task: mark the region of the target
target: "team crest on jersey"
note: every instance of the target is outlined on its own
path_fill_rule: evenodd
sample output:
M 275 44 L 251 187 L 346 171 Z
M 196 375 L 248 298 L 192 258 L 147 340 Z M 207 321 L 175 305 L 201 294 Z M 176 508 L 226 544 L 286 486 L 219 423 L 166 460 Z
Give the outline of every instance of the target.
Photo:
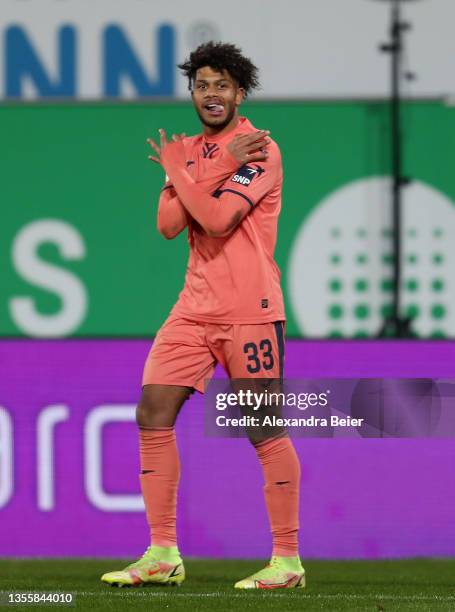
M 255 177 L 258 177 L 265 172 L 265 169 L 256 164 L 252 165 L 245 165 L 240 168 L 230 181 L 244 185 L 245 187 L 249 186 Z
M 204 159 L 205 158 L 207 158 L 211 159 L 216 151 L 220 150 L 219 149 L 218 145 L 215 143 L 205 143 L 202 150 Z

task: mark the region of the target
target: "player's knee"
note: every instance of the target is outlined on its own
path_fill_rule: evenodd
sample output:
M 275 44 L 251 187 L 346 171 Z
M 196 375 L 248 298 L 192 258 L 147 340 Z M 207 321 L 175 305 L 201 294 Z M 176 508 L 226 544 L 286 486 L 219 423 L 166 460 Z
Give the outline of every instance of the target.
M 267 429 L 259 428 L 255 429 L 251 428 L 251 429 L 247 431 L 247 436 L 251 444 L 256 448 L 259 444 L 267 442 L 267 441 L 276 439 L 277 436 L 284 435 L 285 432 L 283 428 L 276 428 L 272 431 L 267 431 Z
M 162 425 L 163 419 L 166 420 L 166 407 L 155 394 L 144 388 L 142 392 L 141 398 L 138 404 L 136 412 L 136 421 L 139 427 L 150 427 L 169 426 L 167 425 Z
M 163 388 L 158 385 L 147 385 L 143 387 L 141 398 L 136 411 L 136 421 L 139 427 L 170 427 L 174 426 L 177 415 L 181 406 L 186 398 L 184 394 L 175 395 L 172 388 Z
M 143 402 L 142 397 L 141 400 L 138 404 L 136 410 L 136 422 L 139 427 L 145 427 L 150 426 L 149 421 L 149 416 L 151 412 L 146 403 Z

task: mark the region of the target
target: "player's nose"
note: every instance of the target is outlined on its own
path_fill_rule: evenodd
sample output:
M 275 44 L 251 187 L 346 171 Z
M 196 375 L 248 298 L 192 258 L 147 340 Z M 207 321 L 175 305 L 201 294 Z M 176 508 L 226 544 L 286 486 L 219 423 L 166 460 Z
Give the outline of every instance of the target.
M 205 98 L 213 96 L 218 93 L 218 89 L 216 85 L 208 83 L 205 90 Z

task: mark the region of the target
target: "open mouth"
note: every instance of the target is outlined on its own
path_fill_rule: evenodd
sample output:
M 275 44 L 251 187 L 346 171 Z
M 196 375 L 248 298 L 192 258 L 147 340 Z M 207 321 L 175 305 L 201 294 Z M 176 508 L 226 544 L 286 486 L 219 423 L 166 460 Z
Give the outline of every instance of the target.
M 216 117 L 221 115 L 224 111 L 224 107 L 222 104 L 216 103 L 212 103 L 205 105 L 205 108 L 210 115 Z

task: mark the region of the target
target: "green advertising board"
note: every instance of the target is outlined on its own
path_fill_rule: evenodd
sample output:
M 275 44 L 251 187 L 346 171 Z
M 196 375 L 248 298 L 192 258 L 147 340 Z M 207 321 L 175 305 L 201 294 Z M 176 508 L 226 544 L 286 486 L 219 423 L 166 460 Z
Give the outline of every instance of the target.
M 197 133 L 200 127 L 191 104 L 182 103 L 114 104 L 7 105 L 0 108 L 1 150 L 1 204 L 0 247 L 1 275 L 0 336 L 150 336 L 156 333 L 182 288 L 188 252 L 185 232 L 171 242 L 160 237 L 155 226 L 156 208 L 164 173 L 148 159 L 147 136 L 156 136 L 160 126 L 171 132 Z M 389 167 L 388 108 L 384 103 L 362 102 L 247 102 L 242 110 L 258 128 L 268 128 L 282 150 L 285 178 L 276 257 L 282 273 L 290 336 L 329 337 L 374 336 L 391 302 L 391 213 L 388 172 Z M 455 248 L 453 244 L 455 187 L 452 153 L 455 148 L 455 110 L 435 102 L 412 102 L 405 105 L 405 170 L 414 180 L 406 190 L 404 208 L 403 311 L 414 317 L 415 330 L 423 337 L 455 336 L 455 291 L 452 280 Z

